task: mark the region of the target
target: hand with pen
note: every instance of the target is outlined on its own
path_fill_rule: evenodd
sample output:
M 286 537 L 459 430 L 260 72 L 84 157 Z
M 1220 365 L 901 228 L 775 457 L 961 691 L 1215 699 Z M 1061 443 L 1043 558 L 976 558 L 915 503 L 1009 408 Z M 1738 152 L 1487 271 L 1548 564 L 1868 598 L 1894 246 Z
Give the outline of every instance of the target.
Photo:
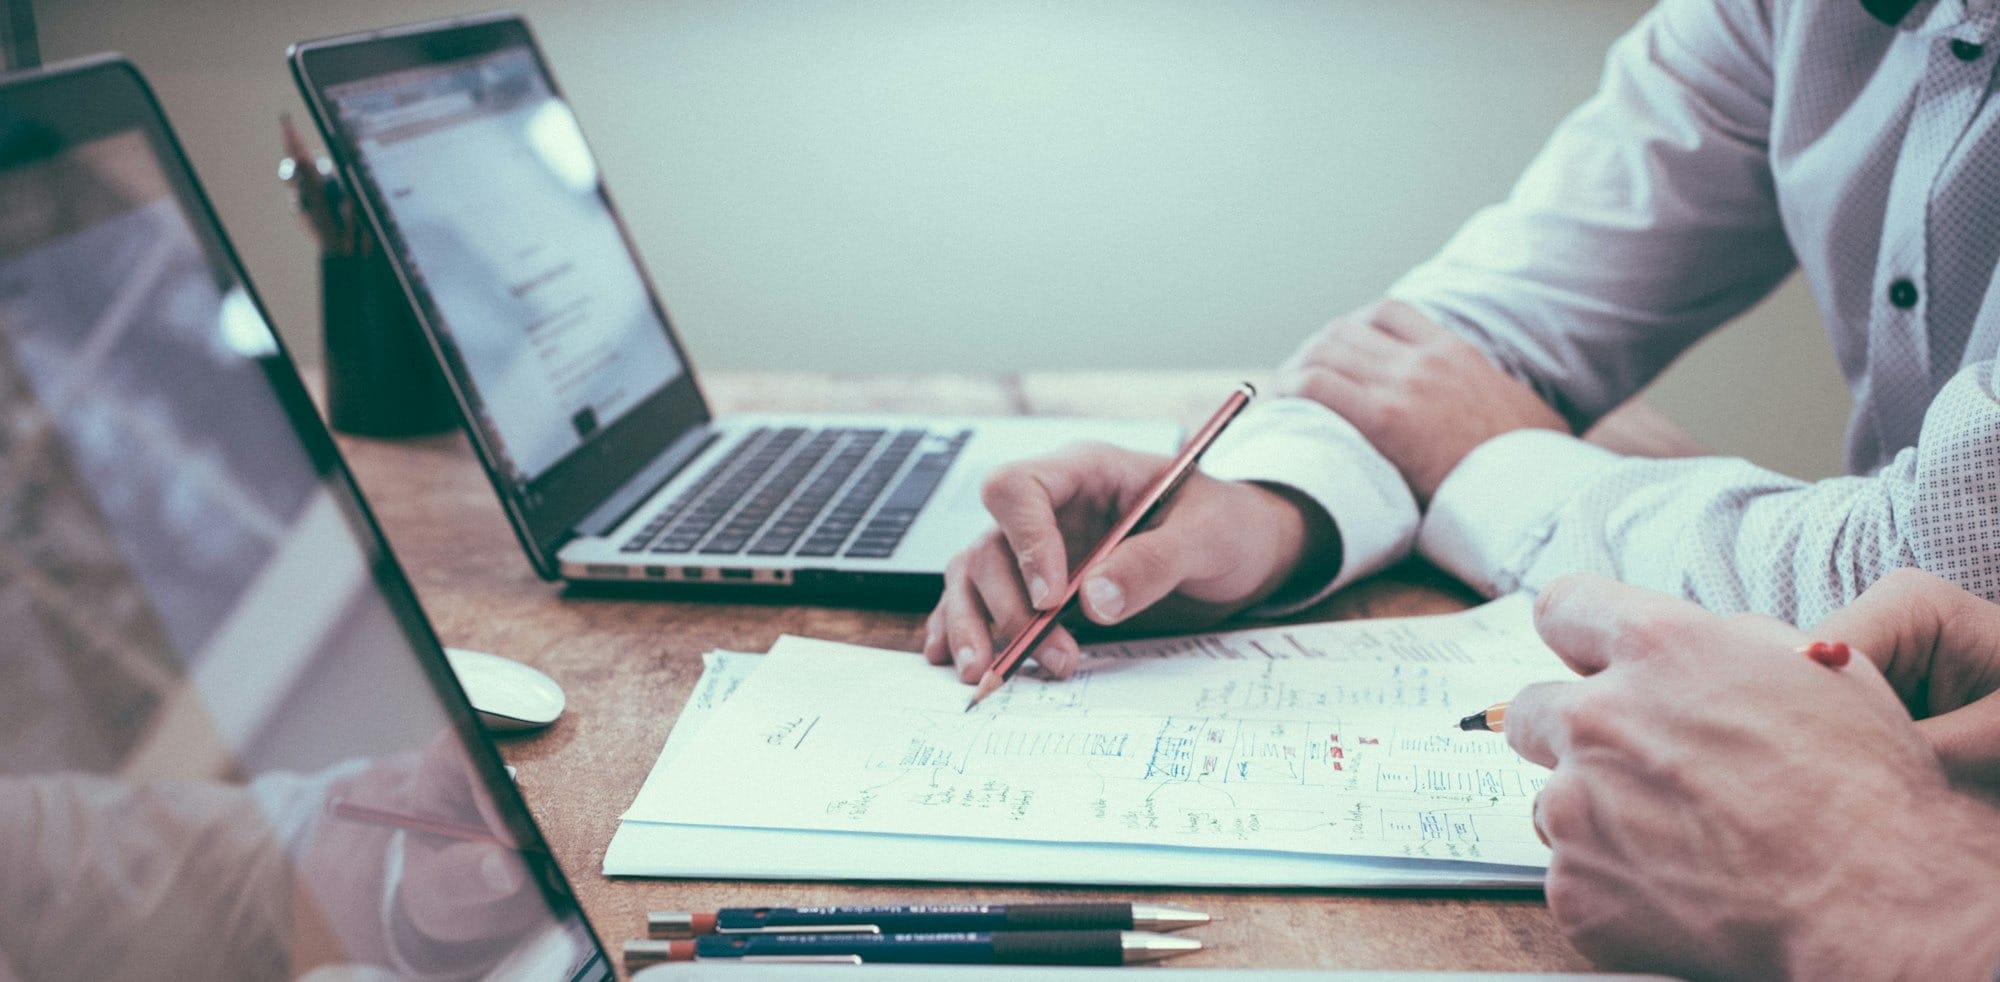
M 548 920 L 538 889 L 491 802 L 477 790 L 471 763 L 448 734 L 421 752 L 372 761 L 361 771 L 335 781 L 325 794 L 323 808 L 301 867 L 341 943 L 343 957 L 382 957 L 390 965 L 424 972 L 446 966 L 455 971 L 491 962 L 518 945 L 522 932 Z
M 1591 576 L 1558 579 L 1539 597 L 1535 619 L 1545 641 L 1585 679 L 1528 686 L 1507 707 L 1504 733 L 1516 751 L 1554 770 L 1535 802 L 1534 827 L 1554 851 L 1545 889 L 1552 916 L 1581 951 L 1603 966 L 1642 968 L 1700 978 L 1992 978 L 2000 955 L 2000 810 L 1955 784 L 1993 773 L 1978 751 L 1995 745 L 1991 692 L 2000 682 L 2000 609 L 1925 573 L 1887 576 L 1854 604 L 1816 626 L 1817 644 L 1782 622 L 1752 615 L 1716 617 L 1685 601 Z M 1905 703 L 1930 719 L 1914 724 Z
M 341 974 L 349 966 L 380 966 L 396 977 L 468 977 L 537 937 L 527 929 L 552 924 L 520 854 L 500 844 L 499 823 L 472 792 L 471 774 L 455 742 L 444 740 L 421 752 L 344 763 L 319 772 L 266 771 L 246 782 L 60 771 L 0 774 L 0 956 L 0 977 L 29 979 L 77 977 L 77 958 L 90 959 L 89 978 L 242 980 L 302 977 L 322 969 L 339 978 L 377 977 L 378 973 Z M 380 808 L 364 817 L 344 817 L 328 806 L 337 800 Z
M 924 654 L 934 664 L 954 664 L 962 681 L 978 682 L 993 660 L 994 644 L 1015 637 L 1039 612 L 1062 605 L 1073 568 L 1107 534 L 1169 463 L 1168 458 L 1090 443 L 1002 468 L 988 477 L 982 496 L 997 525 L 948 564 L 943 595 L 928 619 Z M 1219 481 L 1196 470 L 1146 526 L 1118 544 L 1085 579 L 1077 598 L 1084 618 L 1104 626 L 1138 621 L 1159 628 L 1192 628 L 1214 623 L 1273 594 L 1311 558 L 1325 554 L 1333 531 L 1322 513 L 1260 484 Z M 1081 652 L 1071 632 L 1058 625 L 1034 653 L 1045 670 L 1060 678 L 1074 670 Z

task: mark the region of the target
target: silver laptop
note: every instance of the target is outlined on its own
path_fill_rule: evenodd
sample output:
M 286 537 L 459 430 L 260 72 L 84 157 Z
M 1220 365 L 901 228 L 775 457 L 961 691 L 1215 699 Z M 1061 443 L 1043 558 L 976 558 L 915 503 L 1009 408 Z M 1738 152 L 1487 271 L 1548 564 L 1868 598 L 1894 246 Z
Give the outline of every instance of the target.
M 683 349 L 608 198 L 596 164 L 524 21 L 491 15 L 295 45 L 290 62 L 320 128 L 397 270 L 461 407 L 470 435 L 529 555 L 542 576 L 572 580 L 772 587 L 872 599 L 935 596 L 946 561 L 990 522 L 978 499 L 983 476 L 998 464 L 1089 438 L 1162 453 L 1174 449 L 1177 429 L 1163 423 L 1015 418 L 712 416 Z
M 0 979 L 455 979 L 610 980 L 614 975 L 571 890 L 454 679 L 418 604 L 362 504 L 306 391 L 284 355 L 148 89 L 127 63 L 109 58 L 0 79 L 0 526 Z

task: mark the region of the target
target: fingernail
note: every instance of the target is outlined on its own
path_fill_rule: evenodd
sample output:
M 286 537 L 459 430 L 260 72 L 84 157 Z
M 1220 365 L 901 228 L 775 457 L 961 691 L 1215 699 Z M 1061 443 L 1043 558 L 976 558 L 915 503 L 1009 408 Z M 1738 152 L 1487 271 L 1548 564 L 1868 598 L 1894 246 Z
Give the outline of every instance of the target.
M 1028 587 L 1031 601 L 1038 608 L 1045 607 L 1048 601 L 1049 587 L 1047 581 L 1038 574 L 1029 578 Z
M 1121 590 L 1116 584 L 1106 579 L 1100 577 L 1089 580 L 1084 586 L 1083 591 L 1097 619 L 1109 621 L 1118 619 L 1124 611 L 1125 599 Z
M 1050 663 L 1047 667 L 1055 674 L 1059 676 L 1067 676 L 1073 669 L 1076 661 L 1074 652 L 1062 647 L 1049 652 Z
M 961 668 L 972 661 L 976 657 L 976 653 L 971 646 L 965 646 L 958 649 L 953 655 L 955 665 Z
M 480 873 L 485 882 L 497 892 L 510 892 L 518 888 L 519 882 L 516 870 L 508 854 L 496 849 L 482 857 L 479 866 Z
M 923 649 L 927 652 L 934 647 L 939 639 L 939 633 L 937 627 L 927 627 Z

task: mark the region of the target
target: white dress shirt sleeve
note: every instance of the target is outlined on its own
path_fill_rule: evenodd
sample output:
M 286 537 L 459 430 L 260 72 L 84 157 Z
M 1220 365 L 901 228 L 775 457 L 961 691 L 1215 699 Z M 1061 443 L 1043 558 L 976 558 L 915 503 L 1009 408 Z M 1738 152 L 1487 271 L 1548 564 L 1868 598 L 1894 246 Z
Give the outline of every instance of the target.
M 1411 493 L 1398 471 L 1347 421 L 1320 403 L 1300 398 L 1276 398 L 1256 404 L 1240 416 L 1203 457 L 1202 471 L 1223 480 L 1245 480 L 1288 488 L 1318 504 L 1332 520 L 1341 538 L 1342 564 L 1332 579 L 1324 583 L 1294 584 L 1272 602 L 1250 612 L 1255 616 L 1277 616 L 1303 609 L 1350 582 L 1386 567 L 1410 552 L 1418 524 L 1418 510 Z
M 1634 392 L 1695 340 L 1769 292 L 1795 265 L 1778 216 L 1774 186 L 1765 155 L 1773 89 L 1769 14 L 1757 0 L 1665 0 L 1612 49 L 1599 92 L 1564 122 L 1505 202 L 1476 215 L 1437 257 L 1408 274 L 1388 292 L 1480 344 L 1497 363 L 1530 384 L 1580 429 Z M 1207 459 L 1209 474 L 1286 486 L 1317 502 L 1331 516 L 1342 540 L 1343 560 L 1335 579 L 1317 586 L 1299 583 L 1257 613 L 1288 613 L 1400 558 L 1409 547 L 1417 509 L 1398 472 L 1340 417 L 1316 403 L 1282 399 L 1246 415 Z M 1522 522 L 1552 510 L 1545 498 L 1553 484 L 1528 471 L 1520 495 L 1492 495 L 1479 515 L 1469 506 L 1457 520 L 1474 529 L 1448 554 L 1472 557 L 1447 567 L 1489 592 L 1495 581 L 1475 572 L 1490 568 L 1500 575 L 1529 550 Z M 1563 464 L 1576 477 L 1609 461 L 1576 443 Z M 1448 539 L 1452 515 L 1432 524 L 1434 540 Z M 1511 441 L 1483 456 L 1504 454 Z
M 1474 216 L 1436 257 L 1407 274 L 1387 292 L 1477 343 L 1504 369 L 1530 384 L 1579 431 L 1641 388 L 1689 345 L 1770 292 L 1796 264 L 1781 223 L 1767 152 L 1773 95 L 1770 12 L 1757 0 L 1664 0 L 1611 48 L 1599 91 L 1561 124 L 1505 201 Z
M 1416 548 L 1433 562 L 1490 596 L 1540 585 L 1566 572 L 1589 571 L 1690 598 L 1717 612 L 1756 610 L 1807 626 L 1851 601 L 1883 574 L 1902 567 L 1919 566 L 1987 599 L 2000 600 L 2000 552 L 1991 546 L 2000 529 L 2000 397 L 1996 397 L 1993 362 L 1967 367 L 1951 379 L 1928 409 L 1919 441 L 1873 475 L 1804 483 L 1731 458 L 1655 460 L 1621 457 L 1555 432 L 1525 430 L 1496 437 L 1476 449 L 1445 479 L 1424 518 Z

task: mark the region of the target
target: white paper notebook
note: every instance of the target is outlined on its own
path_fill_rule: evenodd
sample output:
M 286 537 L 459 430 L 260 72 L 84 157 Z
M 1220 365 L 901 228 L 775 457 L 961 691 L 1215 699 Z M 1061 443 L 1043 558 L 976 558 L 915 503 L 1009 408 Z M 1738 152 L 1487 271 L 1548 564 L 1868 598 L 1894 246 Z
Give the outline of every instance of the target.
M 1510 696 L 1525 683 L 1570 674 L 1532 633 L 1527 599 L 1518 596 L 1455 615 L 1270 628 L 1092 647 L 1073 679 L 1057 682 L 1024 673 L 969 715 L 963 711 L 969 689 L 914 655 L 787 637 L 763 658 L 718 652 L 605 857 L 610 875 L 885 879 L 1209 886 L 1533 886 L 1548 856 L 1528 825 L 1528 804 L 1547 773 L 1517 758 L 1496 735 L 1456 731 L 1458 717 Z

